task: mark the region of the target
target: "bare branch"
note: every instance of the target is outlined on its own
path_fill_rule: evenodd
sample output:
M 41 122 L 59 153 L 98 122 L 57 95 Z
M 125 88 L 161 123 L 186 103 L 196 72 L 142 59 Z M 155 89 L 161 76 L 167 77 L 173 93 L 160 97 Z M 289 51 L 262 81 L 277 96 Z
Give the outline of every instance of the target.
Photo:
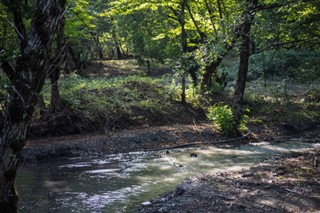
M 287 46 L 288 49 L 289 48 L 297 47 L 298 45 L 298 44 L 312 41 L 318 38 L 307 38 L 305 39 L 296 40 L 285 42 L 277 42 L 273 44 L 261 49 L 257 51 L 253 54 L 251 55 L 254 55 L 262 52 L 268 50 L 281 47 L 286 47 L 287 44 L 291 46 Z
M 278 8 L 289 5 L 294 3 L 298 3 L 300 1 L 298 0 L 294 0 L 292 1 L 288 1 L 284 3 L 277 3 L 266 5 L 259 5 L 253 8 L 256 12 L 264 10 L 269 10 L 273 9 Z M 304 2 L 309 2 L 309 0 L 304 0 Z

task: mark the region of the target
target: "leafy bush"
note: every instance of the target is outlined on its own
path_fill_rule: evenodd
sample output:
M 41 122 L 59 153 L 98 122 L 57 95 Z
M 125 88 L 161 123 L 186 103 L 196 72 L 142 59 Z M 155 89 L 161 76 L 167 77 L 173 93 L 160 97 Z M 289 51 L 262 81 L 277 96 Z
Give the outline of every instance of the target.
M 216 126 L 218 130 L 221 134 L 229 136 L 232 135 L 236 134 L 238 132 L 242 133 L 246 131 L 247 130 L 246 125 L 249 119 L 248 115 L 244 114 L 242 117 L 238 126 L 234 120 L 234 117 L 231 108 L 227 105 L 217 105 L 209 107 L 207 115 L 208 119 L 212 121 Z M 248 108 L 247 110 L 246 108 L 246 112 L 249 112 Z
M 221 106 L 223 105 L 217 105 L 209 107 L 208 111 L 207 116 L 209 120 L 213 121 L 217 128 L 219 132 L 223 134 L 224 135 L 231 135 L 235 133 L 237 128 L 236 129 L 236 124 L 234 121 L 234 119 L 231 108 L 227 105 Z

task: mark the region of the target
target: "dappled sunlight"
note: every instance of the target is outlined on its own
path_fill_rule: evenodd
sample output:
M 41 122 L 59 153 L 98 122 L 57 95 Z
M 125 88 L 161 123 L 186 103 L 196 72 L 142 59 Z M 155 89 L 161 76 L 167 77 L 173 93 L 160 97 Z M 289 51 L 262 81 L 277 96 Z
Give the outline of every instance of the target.
M 281 143 L 274 143 L 266 142 L 254 143 L 240 147 L 240 149 L 253 150 L 257 152 L 263 153 L 276 154 L 283 154 L 292 152 L 305 151 L 316 148 L 320 147 L 319 143 L 310 144 L 301 142 L 298 140 L 295 141 L 293 140 L 290 141 Z
M 55 181 L 45 180 L 43 183 L 43 187 L 47 188 L 51 191 L 56 193 L 60 193 L 67 192 L 71 189 L 68 187 L 67 186 L 67 182 L 63 181 Z
M 286 196 L 281 196 L 277 198 L 273 197 L 275 196 L 270 196 L 266 195 L 257 200 L 257 204 L 259 205 L 271 207 L 275 209 L 277 209 L 281 206 L 285 212 L 301 212 L 301 206 L 304 206 L 304 210 L 307 212 L 310 207 L 303 205 L 303 200 L 301 199 L 295 200 L 291 200 L 285 197 Z

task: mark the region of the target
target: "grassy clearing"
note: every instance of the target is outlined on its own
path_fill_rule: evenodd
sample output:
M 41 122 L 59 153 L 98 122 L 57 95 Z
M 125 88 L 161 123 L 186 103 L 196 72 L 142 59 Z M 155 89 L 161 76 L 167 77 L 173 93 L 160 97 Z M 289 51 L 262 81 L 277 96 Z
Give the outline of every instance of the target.
M 60 80 L 59 85 L 62 100 L 64 104 L 68 109 L 89 120 L 93 123 L 97 124 L 105 128 L 115 128 L 121 125 L 123 127 L 134 125 L 150 125 L 173 122 L 180 119 L 183 120 L 183 116 L 181 113 L 181 106 L 177 99 L 178 95 L 174 86 L 166 84 L 169 80 L 166 77 L 154 79 L 136 75 L 124 77 L 106 78 L 82 78 L 76 75 L 71 75 Z M 46 104 L 49 104 L 50 96 L 50 88 L 47 84 L 43 91 L 43 96 Z

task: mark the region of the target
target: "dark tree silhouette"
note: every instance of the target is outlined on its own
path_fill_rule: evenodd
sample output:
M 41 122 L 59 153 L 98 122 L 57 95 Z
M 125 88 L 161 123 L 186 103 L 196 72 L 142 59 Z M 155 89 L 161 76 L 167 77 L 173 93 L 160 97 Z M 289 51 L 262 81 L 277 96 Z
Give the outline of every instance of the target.
M 0 137 L 0 212 L 7 212 L 5 213 L 17 212 L 18 197 L 15 188 L 15 180 L 18 162 L 21 151 L 25 145 L 26 133 L 28 127 L 40 92 L 45 80 L 48 68 L 51 45 L 54 34 L 57 26 L 64 13 L 64 7 L 66 0 L 46 0 L 48 1 L 39 0 L 35 3 L 32 11 L 33 16 L 28 32 L 23 21 L 21 7 L 21 1 L 13 0 L 0 0 L 13 15 L 14 23 L 14 27 L 19 40 L 20 53 L 16 60 L 15 65 L 11 66 L 7 61 L 2 60 L 2 67 L 10 81 L 10 86 L 8 89 L 9 96 L 6 102 L 5 109 L 5 118 Z

